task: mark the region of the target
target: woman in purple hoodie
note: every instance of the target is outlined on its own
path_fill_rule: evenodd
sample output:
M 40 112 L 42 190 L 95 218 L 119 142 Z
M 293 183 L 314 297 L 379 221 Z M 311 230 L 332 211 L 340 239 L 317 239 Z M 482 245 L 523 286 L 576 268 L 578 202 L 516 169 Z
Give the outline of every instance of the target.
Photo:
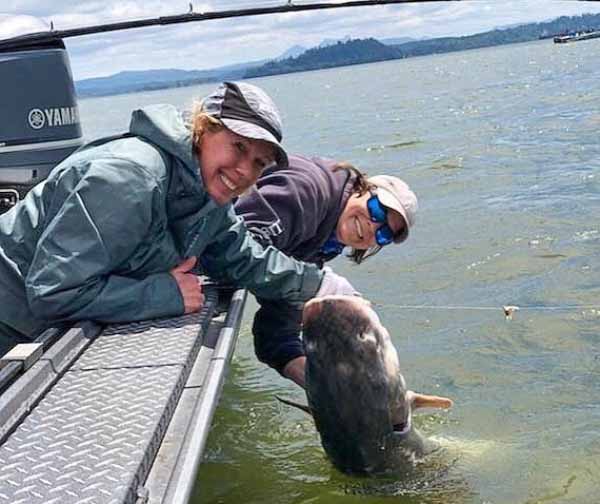
M 323 267 L 324 263 L 338 256 L 346 247 L 350 247 L 349 259 L 358 264 L 376 253 L 384 246 L 405 241 L 414 222 L 417 209 L 417 199 L 406 183 L 396 177 L 381 175 L 368 178 L 351 165 L 325 159 L 290 156 L 288 168 L 274 167 L 265 171 L 254 188 L 239 198 L 235 204 L 235 212 L 242 217 L 255 238 L 265 246 L 272 245 L 292 257 Z M 256 313 L 253 326 L 255 350 L 258 358 L 303 387 L 305 359 L 302 342 L 300 338 L 302 310 L 280 301 L 272 301 L 258 298 L 261 307 Z

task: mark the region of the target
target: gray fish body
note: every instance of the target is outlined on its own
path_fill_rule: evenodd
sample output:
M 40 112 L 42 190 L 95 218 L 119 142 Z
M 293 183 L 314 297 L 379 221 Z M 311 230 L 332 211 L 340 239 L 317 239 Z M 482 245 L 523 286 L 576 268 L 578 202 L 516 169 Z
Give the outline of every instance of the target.
M 308 400 L 325 451 L 335 466 L 343 472 L 355 474 L 377 474 L 401 471 L 412 467 L 416 459 L 435 449 L 434 444 L 425 439 L 412 425 L 409 393 L 399 367 L 397 352 L 387 332 L 368 303 L 360 297 L 330 296 L 310 301 L 305 307 L 303 329 L 306 352 L 305 386 Z

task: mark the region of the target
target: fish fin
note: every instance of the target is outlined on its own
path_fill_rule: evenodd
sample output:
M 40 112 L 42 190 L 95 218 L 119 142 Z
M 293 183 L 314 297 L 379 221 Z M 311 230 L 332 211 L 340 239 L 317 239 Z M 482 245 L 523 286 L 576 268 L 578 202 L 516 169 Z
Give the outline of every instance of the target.
M 295 402 L 281 397 L 276 395 L 276 399 L 285 404 L 299 409 L 312 416 L 313 416 L 313 414 L 312 410 L 309 406 L 301 404 Z
M 435 396 L 426 395 L 417 393 L 412 391 L 407 391 L 407 398 L 411 405 L 412 409 L 416 409 L 428 407 L 446 409 L 450 408 L 453 404 L 453 401 L 450 399 L 445 397 Z

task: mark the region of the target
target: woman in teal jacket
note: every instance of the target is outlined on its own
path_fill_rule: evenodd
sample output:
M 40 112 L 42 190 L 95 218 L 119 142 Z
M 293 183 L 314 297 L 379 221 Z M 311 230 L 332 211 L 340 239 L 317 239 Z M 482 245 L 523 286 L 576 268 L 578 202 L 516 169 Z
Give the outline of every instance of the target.
M 174 107 L 162 104 L 134 111 L 128 134 L 89 143 L 57 166 L 46 180 L 30 191 L 23 201 L 0 218 L 0 337 L 6 347 L 15 342 L 30 340 L 46 328 L 58 322 L 88 319 L 109 323 L 178 315 L 199 310 L 203 302 L 202 289 L 194 269 L 250 289 L 261 297 L 302 302 L 318 294 L 354 292 L 343 278 L 320 272 L 318 267 L 290 259 L 272 247 L 265 249 L 253 240 L 229 203 L 256 182 L 263 169 L 275 162 L 287 164 L 287 157 L 281 145 L 281 124 L 276 106 L 260 88 L 244 83 L 225 83 L 203 101 L 187 122 Z

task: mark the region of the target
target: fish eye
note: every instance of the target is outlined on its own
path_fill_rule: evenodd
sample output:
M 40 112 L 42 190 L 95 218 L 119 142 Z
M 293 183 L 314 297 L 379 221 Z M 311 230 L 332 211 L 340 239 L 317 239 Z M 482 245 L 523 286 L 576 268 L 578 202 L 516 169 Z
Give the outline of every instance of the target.
M 362 341 L 371 343 L 377 346 L 378 346 L 378 341 L 376 336 L 374 333 L 367 331 L 363 331 L 358 334 L 358 338 Z

